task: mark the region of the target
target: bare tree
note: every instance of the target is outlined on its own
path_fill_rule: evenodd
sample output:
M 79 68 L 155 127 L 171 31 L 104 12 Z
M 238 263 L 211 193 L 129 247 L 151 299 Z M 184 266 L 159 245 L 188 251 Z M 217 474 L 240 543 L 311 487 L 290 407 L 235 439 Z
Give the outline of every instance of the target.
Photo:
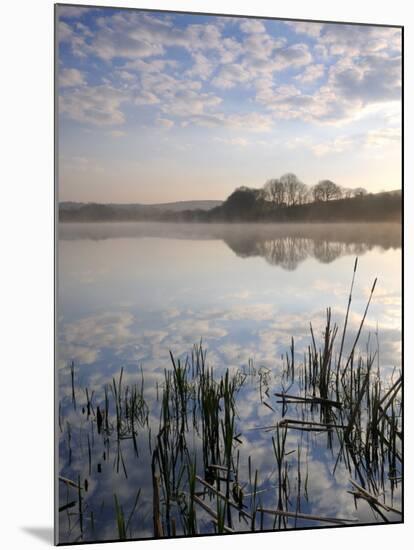
M 286 202 L 286 192 L 284 184 L 278 179 L 271 179 L 266 182 L 264 187 L 270 200 L 276 205 L 281 206 Z
M 304 204 L 308 202 L 309 202 L 309 189 L 307 185 L 299 181 L 299 185 L 297 189 L 297 203 L 300 204 Z
M 341 197 L 341 192 L 340 187 L 330 180 L 320 180 L 312 189 L 313 197 L 315 201 L 327 201 Z
M 353 189 L 344 187 L 341 187 L 341 192 L 342 198 L 351 198 L 353 195 Z
M 288 173 L 281 176 L 280 181 L 285 187 L 286 201 L 289 206 L 294 205 L 298 203 L 298 194 L 301 188 L 304 184 L 299 180 L 295 174 L 291 173 Z
M 353 189 L 353 196 L 356 197 L 361 197 L 367 195 L 367 191 L 365 188 L 361 187 L 356 187 L 358 188 Z

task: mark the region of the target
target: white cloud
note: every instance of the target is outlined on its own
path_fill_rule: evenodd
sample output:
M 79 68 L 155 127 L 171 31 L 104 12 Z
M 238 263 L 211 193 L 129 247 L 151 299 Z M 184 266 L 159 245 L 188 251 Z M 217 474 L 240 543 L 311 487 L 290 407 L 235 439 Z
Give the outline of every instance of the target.
M 59 85 L 62 87 L 70 87 L 79 86 L 85 84 L 85 79 L 83 73 L 77 69 L 73 68 L 65 68 L 59 71 Z
M 324 26 L 320 23 L 314 22 L 296 21 L 298 22 L 285 22 L 286 25 L 293 29 L 295 33 L 300 34 L 304 34 L 311 37 L 315 38 L 319 37 Z
M 200 52 L 194 52 L 192 55 L 194 62 L 193 66 L 186 72 L 187 76 L 191 78 L 196 78 L 198 77 L 205 81 L 210 76 L 214 70 L 214 64 L 210 59 Z
M 240 25 L 240 27 L 242 31 L 248 34 L 264 33 L 266 30 L 264 24 L 260 21 L 256 19 L 245 19 Z
M 350 149 L 355 146 L 355 140 L 350 137 L 338 137 L 332 140 L 315 144 L 310 147 L 311 151 L 317 156 L 323 156 L 327 154 L 337 153 L 341 153 Z
M 165 113 L 171 116 L 187 117 L 193 115 L 201 115 L 207 110 L 220 104 L 223 100 L 219 97 L 209 93 L 202 93 L 192 90 L 179 89 L 167 95 L 168 100 L 167 104 L 163 103 L 161 110 Z
M 158 125 L 159 126 L 168 129 L 174 126 L 174 122 L 171 120 L 164 118 L 159 118 L 155 121 Z
M 226 144 L 236 146 L 246 147 L 249 143 L 247 139 L 241 137 L 227 138 L 223 138 L 218 137 L 214 138 L 214 142 L 215 141 Z
M 57 5 L 58 13 L 59 18 L 63 17 L 68 18 L 78 18 L 94 10 L 94 8 L 90 8 L 83 6 L 79 7 L 73 6 L 65 6 Z
M 60 95 L 59 104 L 60 113 L 64 114 L 70 118 L 79 122 L 92 124 L 97 126 L 120 125 L 124 123 L 125 119 L 123 112 L 120 109 L 121 104 L 125 101 L 129 99 L 129 95 L 110 86 L 102 85 L 79 88 L 66 95 Z
M 368 106 L 377 103 L 400 100 L 401 84 L 401 62 L 398 52 L 400 45 L 400 30 L 374 27 L 365 28 L 347 25 L 315 25 L 311 23 L 288 23 L 297 33 L 313 34 L 318 41 L 313 51 L 320 57 L 330 57 L 332 61 L 325 79 L 324 74 L 324 65 L 320 63 L 311 66 L 309 56 L 306 60 L 306 49 L 299 44 L 274 52 L 275 60 L 279 53 L 279 68 L 275 63 L 267 65 L 268 74 L 264 73 L 262 80 L 256 81 L 256 100 L 265 105 L 279 118 L 295 118 L 310 122 L 331 123 L 335 124 L 348 121 L 358 116 Z M 274 87 L 273 79 L 269 78 L 269 72 L 296 64 L 298 66 L 304 66 L 304 70 L 294 77 L 299 87 L 294 88 L 283 86 Z M 299 86 L 316 82 L 323 79 L 319 89 L 309 96 Z M 287 60 L 289 52 L 291 59 Z
M 193 80 L 178 79 L 165 73 L 159 72 L 145 72 L 141 75 L 139 88 L 131 92 L 136 104 L 154 104 L 159 103 L 161 112 L 169 116 L 188 117 L 195 115 L 201 115 L 219 105 L 223 100 L 219 97 L 211 93 L 199 91 L 202 86 L 200 82 Z
M 394 101 L 399 100 L 401 89 L 401 67 L 399 58 L 391 58 L 384 55 L 372 55 L 356 60 L 344 59 L 332 66 L 329 71 L 328 80 L 322 84 L 318 90 L 310 95 L 302 92 L 299 87 L 289 86 L 281 86 L 274 88 L 263 88 L 258 90 L 256 96 L 257 100 L 267 106 L 278 118 L 297 118 L 308 122 L 335 123 L 345 122 L 361 115 L 363 109 L 371 104 Z M 302 83 L 303 76 L 311 78 L 312 74 L 307 73 L 307 68 L 304 73 L 296 78 L 297 82 Z
M 165 116 L 187 118 L 183 126 L 193 123 L 208 127 L 221 126 L 241 127 L 250 125 L 270 128 L 273 123 L 271 119 L 296 119 L 311 123 L 344 124 L 359 116 L 370 104 L 399 101 L 401 86 L 401 64 L 398 54 L 401 32 L 397 29 L 303 22 L 285 22 L 295 33 L 312 38 L 311 45 L 282 37 L 275 37 L 268 34 L 262 20 L 231 20 L 219 17 L 206 24 L 192 24 L 182 27 L 175 26 L 171 16 L 135 12 L 101 13 L 93 31 L 78 22 L 70 26 L 62 21 L 61 38 L 71 44 L 74 55 L 97 56 L 107 62 L 117 59 L 124 60 L 101 86 L 95 86 L 96 98 L 84 91 L 64 99 L 62 104 L 65 112 L 77 120 L 94 124 L 121 124 L 124 119 L 120 104 L 128 99 L 137 106 L 148 105 L 158 106 L 154 120 Z M 254 93 L 249 105 L 253 107 L 252 112 L 237 116 L 228 114 L 226 95 L 212 94 L 206 86 L 206 82 L 224 91 L 241 87 Z M 192 63 L 186 58 L 172 59 L 168 56 L 169 48 L 180 48 L 188 53 Z M 227 37 L 226 28 L 236 24 L 242 31 L 242 36 Z M 68 85 L 81 85 L 80 76 L 65 76 Z M 269 111 L 269 117 L 255 111 L 254 100 Z M 285 71 L 296 68 L 297 74 L 292 78 Z M 122 79 L 122 91 L 113 83 Z M 320 87 L 309 93 L 309 84 Z
M 228 41 L 222 39 L 221 33 L 218 25 L 212 24 L 192 24 L 183 30 L 173 25 L 168 17 L 158 16 L 136 12 L 120 13 L 102 16 L 97 19 L 98 28 L 91 40 L 87 41 L 84 45 L 87 52 L 108 61 L 114 58 L 125 58 L 133 60 L 137 58 L 145 58 L 164 54 L 165 48 L 174 47 L 182 47 L 190 52 L 213 49 L 223 51 L 233 44 L 232 40 Z
M 312 83 L 319 79 L 323 77 L 325 72 L 323 64 L 314 64 L 312 65 L 308 65 L 303 72 L 296 76 L 295 79 L 304 84 Z
M 119 351 L 127 345 L 131 345 L 134 341 L 135 337 L 131 331 L 131 326 L 134 320 L 133 314 L 127 312 L 110 312 L 86 317 L 66 324 L 59 331 L 61 340 L 59 344 L 59 354 L 61 358 L 68 361 L 73 360 L 88 363 L 94 362 L 100 354 L 103 348 L 114 347 Z
M 73 33 L 72 29 L 66 22 L 60 21 L 59 20 L 58 27 L 58 37 L 60 42 L 66 42 L 70 41 L 73 35 Z
M 140 73 L 159 73 L 168 68 L 175 67 L 177 66 L 177 62 L 173 60 L 159 59 L 152 59 L 146 61 L 142 59 L 133 59 L 135 60 L 125 62 L 124 68 L 128 70 L 134 70 Z
M 395 128 L 391 127 L 389 128 L 385 128 L 374 130 L 369 131 L 366 138 L 366 144 L 369 146 L 378 147 L 382 147 L 387 146 L 393 143 L 399 145 L 401 138 L 401 133 L 400 128 Z
M 238 129 L 242 129 L 253 132 L 267 132 L 273 127 L 273 119 L 267 115 L 255 112 L 239 115 L 238 114 L 228 115 L 222 112 L 220 113 L 215 113 L 198 115 L 190 117 L 182 124 L 185 126 L 191 123 L 210 128 L 219 127 L 225 127 Z
M 249 34 L 243 41 L 243 51 L 245 55 L 245 61 L 250 64 L 250 69 L 253 70 L 257 67 L 257 61 L 266 62 L 270 71 L 276 70 L 273 66 L 275 55 L 281 52 L 286 43 L 285 38 L 276 38 L 272 37 L 266 33 Z
M 365 26 L 337 24 L 325 24 L 318 43 L 327 47 L 331 55 L 348 57 L 352 57 L 374 53 L 385 50 L 393 50 L 400 51 L 401 47 L 401 29 L 370 26 Z
M 388 148 L 394 144 L 399 146 L 401 135 L 399 128 L 390 127 L 371 130 L 365 133 L 353 134 L 338 136 L 330 140 L 317 143 L 312 143 L 308 142 L 304 145 L 309 148 L 316 156 L 324 156 L 328 154 L 345 152 L 351 150 L 360 151 L 364 148 Z
M 352 61 L 346 61 L 337 64 L 330 69 L 330 74 L 328 84 L 338 96 L 346 100 L 358 100 L 363 104 L 400 99 L 401 90 L 401 60 L 399 56 L 396 57 L 383 54 L 371 54 Z
M 142 39 L 138 33 L 132 36 L 129 34 L 123 34 L 121 31 L 112 33 L 111 30 L 104 30 L 98 31 L 90 47 L 88 47 L 89 52 L 94 54 L 103 59 L 108 61 L 118 57 L 132 58 L 137 57 L 143 58 L 157 55 L 161 55 L 165 52 L 161 43 L 154 42 Z
M 245 55 L 240 62 L 231 64 L 222 65 L 216 76 L 212 81 L 213 86 L 224 89 L 229 89 L 241 84 L 247 86 L 254 84 L 257 88 L 270 88 L 272 81 L 272 75 L 289 67 L 301 67 L 308 64 L 313 60 L 307 44 L 296 44 L 285 46 L 282 40 L 276 40 L 265 34 L 256 34 L 254 35 L 249 35 L 244 44 Z
M 136 105 L 152 105 L 160 103 L 160 101 L 158 97 L 154 94 L 150 92 L 146 91 L 142 91 L 138 93 L 134 96 L 133 100 Z
M 229 65 L 224 65 L 216 77 L 212 81 L 213 85 L 219 88 L 227 89 L 232 88 L 237 85 L 243 83 L 248 82 L 251 78 L 251 73 L 246 70 L 241 64 L 227 64 Z

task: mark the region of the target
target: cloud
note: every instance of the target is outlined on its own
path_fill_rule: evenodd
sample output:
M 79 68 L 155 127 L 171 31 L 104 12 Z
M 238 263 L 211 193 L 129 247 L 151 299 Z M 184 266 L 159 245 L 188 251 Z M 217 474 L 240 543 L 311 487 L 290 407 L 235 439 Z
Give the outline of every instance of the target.
M 346 57 L 354 57 L 387 50 L 401 51 L 401 30 L 396 28 L 384 27 L 337 24 L 324 24 L 318 43 L 327 47 L 330 55 Z
M 203 312 L 202 315 L 204 319 L 232 321 L 248 320 L 251 321 L 272 321 L 275 317 L 275 308 L 273 304 L 263 303 L 258 303 L 254 304 L 233 304 L 231 309 L 226 309 L 212 308 Z
M 109 67 L 104 82 L 93 87 L 97 98 L 83 90 L 63 100 L 63 109 L 70 117 L 88 124 L 122 124 L 125 118 L 121 108 L 124 101 L 130 100 L 132 106 L 153 106 L 154 122 L 166 115 L 183 119 L 181 126 L 192 124 L 207 127 L 260 127 L 259 131 L 272 127 L 276 119 L 296 119 L 307 123 L 342 124 L 361 116 L 362 112 L 371 105 L 399 100 L 401 91 L 401 64 L 399 53 L 402 33 L 397 29 L 303 22 L 284 22 L 292 31 L 287 37 L 268 34 L 272 25 L 259 20 L 232 20 L 218 17 L 207 23 L 177 25 L 171 15 L 137 12 L 102 12 L 94 20 L 93 28 L 74 20 L 61 21 L 60 35 L 62 40 L 69 44 L 74 55 L 103 60 Z M 237 117 L 229 108 L 232 101 L 225 92 L 242 88 L 249 96 L 248 111 Z M 69 86 L 82 85 L 78 76 L 64 77 Z M 242 31 L 229 36 L 230 28 L 235 26 Z M 210 85 L 218 92 L 212 94 Z M 269 120 L 264 121 L 265 111 Z
M 191 78 L 195 78 L 199 77 L 200 79 L 205 80 L 210 77 L 210 76 L 214 70 L 214 63 L 203 54 L 200 52 L 193 52 L 192 57 L 194 62 L 191 68 L 187 71 L 186 75 Z
M 284 47 L 276 50 L 275 56 L 279 61 L 279 65 L 275 64 L 278 69 L 285 68 L 289 65 L 290 66 L 298 67 L 306 65 L 312 61 L 312 57 L 308 47 L 306 44 L 299 43 Z
M 241 146 L 243 147 L 247 146 L 249 142 L 244 138 L 239 137 L 229 138 L 223 138 L 218 137 L 214 138 L 214 141 L 230 145 Z
M 295 80 L 305 84 L 312 83 L 319 79 L 323 77 L 325 72 L 324 65 L 320 64 L 313 64 L 315 65 L 310 65 L 306 67 L 304 71 L 295 77 Z
M 157 125 L 164 128 L 168 129 L 174 126 L 174 122 L 171 120 L 163 118 L 158 118 L 156 121 Z
M 91 46 L 88 48 L 90 52 L 107 61 L 114 59 L 112 58 L 123 57 L 130 58 L 139 57 L 143 58 L 157 55 L 161 55 L 165 52 L 162 44 L 148 41 L 137 36 L 136 38 L 129 35 L 124 35 L 119 32 L 113 34 L 105 31 L 100 31 L 96 36 Z
M 273 125 L 271 117 L 262 113 L 254 112 L 243 114 L 238 114 L 228 115 L 222 112 L 220 113 L 202 114 L 189 117 L 183 124 L 185 126 L 191 123 L 196 124 L 200 126 L 209 128 L 222 127 L 237 129 L 243 129 L 252 132 L 269 132 Z
M 146 91 L 140 91 L 142 92 L 137 92 L 133 99 L 133 102 L 137 105 L 153 105 L 158 104 L 160 103 L 160 99 L 153 93 Z
M 256 99 L 265 105 L 276 114 L 279 118 L 298 118 L 302 114 L 308 113 L 310 117 L 311 108 L 314 103 L 312 96 L 302 93 L 299 88 L 293 85 L 283 85 L 274 88 L 260 87 L 256 95 Z
M 119 125 L 125 123 L 125 117 L 120 108 L 121 104 L 129 99 L 129 94 L 123 91 L 108 85 L 99 85 L 79 88 L 68 94 L 60 95 L 59 104 L 60 113 L 64 114 L 72 119 L 82 123 L 87 123 L 98 126 Z
M 256 99 L 270 109 L 276 117 L 288 119 L 301 119 L 307 122 L 330 123 L 338 123 L 348 121 L 360 115 L 363 109 L 371 105 L 399 100 L 401 92 L 401 61 L 399 53 L 400 41 L 400 33 L 398 29 L 362 28 L 346 25 L 324 25 L 318 27 L 317 33 L 311 23 L 305 25 L 289 23 L 298 32 L 305 33 L 314 32 L 317 42 L 314 51 L 318 56 L 329 56 L 329 63 L 309 65 L 310 61 L 306 56 L 307 50 L 298 44 L 282 49 L 282 63 L 279 58 L 279 70 L 283 65 L 283 58 L 292 57 L 290 63 L 306 67 L 294 78 L 297 83 L 295 87 L 287 85 L 275 87 L 272 79 L 267 75 L 260 81 L 256 82 Z M 300 86 L 316 82 L 322 80 L 318 89 L 308 96 Z M 278 69 L 274 63 L 272 70 Z M 297 59 L 293 54 L 296 48 Z M 325 78 L 325 66 L 328 70 Z
M 124 68 L 129 70 L 136 71 L 139 73 L 159 73 L 168 68 L 175 67 L 177 66 L 177 62 L 173 60 L 159 59 L 144 60 L 142 59 L 133 59 L 135 60 L 125 62 Z
M 237 64 L 228 64 L 223 66 L 219 73 L 212 81 L 213 85 L 219 88 L 227 89 L 232 88 L 237 85 L 247 82 L 251 79 L 251 73 L 244 68 L 243 65 Z
M 222 98 L 209 93 L 201 93 L 197 91 L 189 89 L 179 89 L 167 95 L 167 104 L 163 103 L 161 110 L 171 116 L 187 117 L 194 115 L 202 115 L 207 110 L 218 105 L 222 102 Z
M 83 6 L 79 7 L 71 6 L 63 6 L 57 5 L 58 13 L 59 18 L 78 18 L 92 11 L 96 10 L 96 8 L 91 8 Z
M 401 60 L 399 56 L 390 56 L 383 54 L 371 54 L 357 59 L 352 62 L 346 62 L 333 66 L 330 70 L 330 75 L 328 83 L 337 96 L 345 100 L 356 100 L 363 104 L 387 101 L 400 99 L 401 95 Z
M 285 22 L 285 24 L 292 29 L 295 33 L 300 34 L 304 34 L 310 37 L 316 38 L 320 36 L 321 32 L 325 25 L 315 22 L 302 22 L 298 21 L 296 22 Z
M 100 173 L 103 171 L 103 167 L 95 158 L 82 156 L 73 156 L 69 158 L 64 157 L 60 159 L 61 163 L 62 173 L 69 169 L 76 172 L 87 173 Z
M 73 36 L 73 32 L 71 27 L 65 22 L 61 21 L 59 21 L 58 26 L 58 37 L 60 42 L 67 42 L 71 40 Z
M 240 25 L 241 30 L 246 33 L 249 34 L 263 33 L 267 30 L 266 29 L 264 25 L 261 21 L 254 19 L 245 19 Z
M 303 143 L 317 156 L 323 156 L 328 154 L 345 152 L 351 150 L 359 151 L 365 148 L 388 148 L 394 144 L 399 146 L 401 138 L 401 133 L 399 128 L 388 127 L 390 128 L 380 128 L 363 133 L 344 135 L 340 135 L 330 140 L 317 143 Z
M 186 118 L 195 115 L 201 115 L 219 105 L 223 100 L 219 97 L 209 92 L 200 92 L 201 85 L 198 81 L 192 80 L 178 79 L 172 76 L 162 72 L 151 72 L 141 74 L 139 87 L 130 90 L 131 96 L 136 104 L 140 105 L 145 104 L 154 104 L 159 103 L 161 112 L 166 114 L 170 117 L 174 116 Z
M 73 68 L 63 68 L 59 73 L 59 85 L 62 87 L 70 87 L 79 86 L 85 84 L 85 79 L 83 73 L 77 69 Z
M 289 119 L 299 118 L 307 122 L 334 123 L 350 120 L 361 115 L 363 109 L 372 104 L 399 100 L 401 92 L 401 63 L 398 57 L 390 57 L 383 55 L 370 55 L 357 60 L 344 60 L 330 67 L 328 79 L 320 88 L 311 94 L 306 94 L 297 86 L 289 85 L 270 88 L 266 87 L 257 89 L 257 100 L 267 106 L 277 117 Z M 298 75 L 296 79 L 300 84 L 303 75 Z M 304 78 L 313 76 L 307 74 L 306 69 Z
M 59 351 L 60 357 L 68 361 L 73 360 L 89 364 L 95 361 L 101 353 L 103 348 L 114 347 L 119 352 L 127 345 L 131 344 L 135 337 L 131 331 L 131 326 L 134 320 L 133 314 L 127 312 L 109 312 L 90 316 L 65 324 L 59 331 L 60 336 Z
M 368 131 L 365 142 L 368 146 L 379 147 L 387 146 L 393 143 L 399 144 L 401 140 L 401 132 L 400 128 L 395 128 L 392 127 L 388 128 L 384 128 Z
M 146 13 L 134 12 L 123 13 L 119 12 L 111 15 L 103 15 L 97 19 L 97 29 L 93 34 L 92 39 L 84 42 L 84 47 L 87 52 L 107 61 L 117 58 L 135 59 L 163 55 L 167 47 L 181 47 L 190 52 L 212 49 L 223 52 L 234 44 L 232 40 L 223 40 L 218 24 L 198 24 L 188 25 L 184 30 L 173 25 L 169 17 L 161 15 L 155 16 Z
M 332 140 L 325 142 L 318 143 L 310 146 L 311 151 L 318 157 L 323 156 L 329 154 L 337 153 L 341 153 L 355 147 L 355 140 L 350 136 L 348 137 L 338 137 Z

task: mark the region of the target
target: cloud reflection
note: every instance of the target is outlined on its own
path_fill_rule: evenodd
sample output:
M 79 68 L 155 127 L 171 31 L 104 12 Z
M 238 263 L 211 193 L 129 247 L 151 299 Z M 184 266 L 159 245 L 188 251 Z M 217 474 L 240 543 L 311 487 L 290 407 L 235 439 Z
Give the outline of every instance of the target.
M 359 264 L 345 348 L 349 350 L 359 326 L 374 274 L 380 277 L 360 342 L 360 349 L 365 355 L 367 343 L 374 349 L 378 332 L 379 360 L 384 377 L 391 376 L 393 367 L 401 364 L 401 288 L 398 280 L 399 232 L 390 228 L 373 228 L 365 236 L 358 227 L 344 228 L 308 227 L 306 234 L 301 227 L 174 227 L 131 224 L 115 224 L 109 227 L 91 224 L 79 229 L 75 224 L 64 231 L 61 255 L 58 348 L 60 361 L 59 384 L 63 430 L 60 437 L 60 470 L 63 476 L 90 480 L 85 506 L 88 514 L 96 502 L 96 539 L 107 540 L 118 536 L 113 501 L 115 491 L 127 515 L 131 510 L 139 487 L 143 491 L 132 525 L 134 537 L 152 537 L 152 489 L 149 466 L 148 433 L 142 433 L 139 440 L 140 456 L 136 457 L 130 439 L 120 443 L 129 478 L 116 468 L 116 448 L 106 448 L 94 433 L 92 447 L 92 474 L 88 469 L 88 448 L 85 388 L 93 388 L 95 406 L 104 400 L 104 388 L 123 369 L 124 384 L 136 383 L 142 366 L 144 374 L 144 393 L 149 406 L 149 425 L 152 435 L 157 433 L 159 418 L 157 395 L 161 393 L 164 373 L 170 366 L 169 350 L 183 360 L 201 338 L 207 351 L 207 362 L 216 372 L 246 368 L 251 357 L 255 368 L 268 367 L 270 389 L 279 387 L 284 354 L 289 352 L 292 335 L 295 342 L 295 360 L 300 364 L 309 343 L 309 321 L 313 327 L 316 339 L 320 341 L 325 322 L 326 306 L 333 305 L 333 320 L 341 327 L 345 316 L 353 258 L 346 258 L 347 254 L 367 254 Z M 335 455 L 326 450 L 324 435 L 288 433 L 287 442 L 291 483 L 291 501 L 295 502 L 297 489 L 298 443 L 302 445 L 301 463 L 302 481 L 309 475 L 308 500 L 302 498 L 302 512 L 354 518 L 368 522 L 378 521 L 365 503 L 359 501 L 357 510 L 349 490 L 348 471 L 340 466 L 334 475 Z M 262 502 L 274 508 L 277 480 L 270 432 L 252 429 L 275 422 L 275 413 L 260 402 L 258 382 L 253 379 L 243 388 L 238 401 L 238 421 L 241 427 L 240 479 L 248 480 L 248 456 L 252 457 L 252 468 L 260 470 L 259 485 Z M 77 410 L 71 406 L 71 383 L 68 363 L 73 360 L 75 364 Z M 67 516 L 61 516 L 61 532 L 71 541 L 71 527 Z M 72 426 L 73 458 L 68 463 L 67 425 Z M 83 273 L 94 273 L 94 282 L 79 277 Z M 299 409 L 290 409 L 293 414 L 301 414 Z

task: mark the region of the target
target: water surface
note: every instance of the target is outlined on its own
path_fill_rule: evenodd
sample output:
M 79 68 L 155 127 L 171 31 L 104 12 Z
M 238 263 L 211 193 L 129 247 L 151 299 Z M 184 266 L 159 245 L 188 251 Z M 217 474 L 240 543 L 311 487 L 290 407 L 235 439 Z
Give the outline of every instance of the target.
M 133 380 L 143 371 L 150 426 L 156 434 L 159 411 L 157 395 L 161 388 L 165 370 L 171 367 L 169 352 L 183 360 L 199 341 L 207 352 L 207 362 L 218 372 L 254 369 L 269 373 L 275 385 L 281 370 L 282 358 L 289 350 L 294 336 L 296 360 L 301 361 L 309 343 L 309 325 L 311 321 L 317 338 L 321 337 L 326 318 L 326 308 L 331 306 L 334 319 L 341 327 L 345 314 L 355 257 L 359 258 L 349 323 L 349 339 L 344 343 L 348 349 L 357 330 L 375 277 L 378 281 L 358 347 L 362 351 L 375 347 L 379 349 L 377 360 L 384 378 L 391 378 L 401 362 L 401 269 L 400 226 L 392 224 L 227 225 L 131 223 L 86 224 L 60 224 L 58 259 L 58 371 L 61 412 L 60 473 L 68 479 L 89 479 L 85 499 L 86 511 L 81 539 L 78 522 L 67 511 L 60 514 L 61 539 L 65 541 L 118 538 L 114 509 L 113 493 L 122 501 L 126 516 L 132 508 L 138 489 L 142 488 L 139 512 L 131 521 L 131 537 L 152 537 L 152 494 L 149 479 L 150 452 L 141 441 L 142 452 L 138 460 L 125 445 L 124 454 L 128 475 L 116 463 L 116 454 L 108 450 L 103 460 L 103 449 L 85 435 L 89 420 L 86 416 L 84 387 L 93 388 L 97 404 L 103 396 L 101 389 L 124 369 L 124 381 Z M 350 516 L 364 522 L 381 521 L 364 503 L 355 511 L 353 497 L 346 493 L 349 473 L 339 469 L 333 474 L 335 458 L 330 450 L 309 435 L 304 453 L 309 482 L 301 510 L 312 514 Z M 275 412 L 260 403 L 256 380 L 242 391 L 243 397 L 238 409 L 244 433 L 241 470 L 247 475 L 247 455 L 252 457 L 256 468 L 263 472 L 261 482 L 268 492 L 262 498 L 271 500 L 269 488 L 274 486 L 274 458 L 269 450 L 269 434 L 249 429 L 275 421 Z M 72 407 L 70 367 L 74 363 L 78 407 Z M 67 502 L 69 488 L 63 484 L 60 504 Z M 297 448 L 297 434 L 287 439 L 292 448 Z M 71 440 L 68 444 L 68 422 Z

